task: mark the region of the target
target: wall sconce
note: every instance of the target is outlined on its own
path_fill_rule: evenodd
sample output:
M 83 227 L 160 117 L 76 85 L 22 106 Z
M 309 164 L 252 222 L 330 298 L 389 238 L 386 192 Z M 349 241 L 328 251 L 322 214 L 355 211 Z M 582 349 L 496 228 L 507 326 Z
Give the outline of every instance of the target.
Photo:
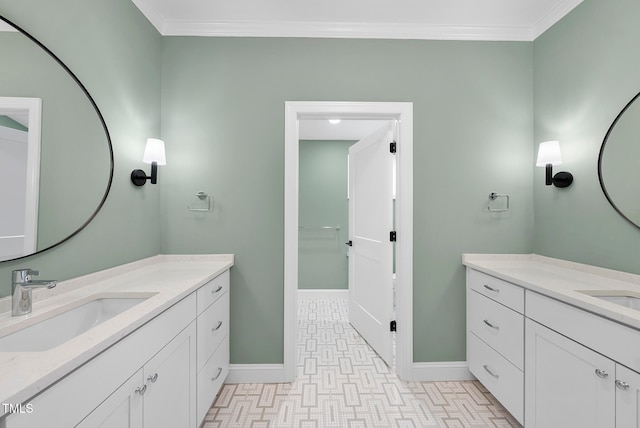
M 147 140 L 142 162 L 151 164 L 151 175 L 147 176 L 143 170 L 139 169 L 133 170 L 131 174 L 131 180 L 134 185 L 139 186 L 143 186 L 149 179 L 153 185 L 157 183 L 157 165 L 166 165 L 164 141 L 153 138 L 146 139 Z
M 563 171 L 553 175 L 552 166 L 562 164 L 562 158 L 558 141 L 549 141 L 540 143 L 536 165 L 536 166 L 540 167 L 544 166 L 546 169 L 546 177 L 545 184 L 550 185 L 552 184 L 557 187 L 563 188 L 571 185 L 573 181 L 573 176 L 571 173 Z

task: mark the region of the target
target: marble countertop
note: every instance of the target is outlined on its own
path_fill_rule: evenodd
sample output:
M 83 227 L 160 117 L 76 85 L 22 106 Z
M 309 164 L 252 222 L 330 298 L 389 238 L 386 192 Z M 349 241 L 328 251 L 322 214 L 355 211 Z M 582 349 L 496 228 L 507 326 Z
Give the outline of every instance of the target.
M 636 329 L 640 329 L 640 311 L 602 300 L 582 292 L 603 292 L 603 294 L 636 294 L 640 297 L 640 275 L 623 272 L 531 254 L 503 254 L 463 254 L 462 261 L 465 266 L 518 285 L 524 288 L 558 300 Z
M 2 372 L 0 379 L 0 403 L 20 404 L 24 402 L 107 348 L 129 334 L 232 266 L 234 262 L 234 255 L 159 255 L 58 283 L 54 289 L 33 290 L 33 312 L 27 315 L 16 317 L 11 316 L 11 296 L 0 299 L 0 337 L 66 310 L 84 300 L 89 300 L 97 294 L 108 293 L 110 297 L 142 295 L 148 299 L 66 342 L 49 350 L 36 352 L 0 352 L 0 365 Z M 4 414 L 4 406 L 0 406 L 0 417 Z

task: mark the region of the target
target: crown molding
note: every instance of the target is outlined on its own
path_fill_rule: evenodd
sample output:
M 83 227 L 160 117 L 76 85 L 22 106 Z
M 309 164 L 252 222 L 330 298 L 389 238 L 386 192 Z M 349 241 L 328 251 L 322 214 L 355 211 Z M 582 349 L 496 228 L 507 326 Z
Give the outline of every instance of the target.
M 158 31 L 163 36 L 245 37 L 287 37 L 322 38 L 398 39 L 489 41 L 533 41 L 584 0 L 560 0 L 552 9 L 533 25 L 509 26 L 477 26 L 441 25 L 410 23 L 321 22 L 313 21 L 225 21 L 203 20 L 168 20 L 159 9 L 149 0 L 131 0 Z
M 220 37 L 291 37 L 314 38 L 350 38 L 373 39 L 404 39 L 437 40 L 532 41 L 532 33 L 531 27 L 505 26 L 500 27 L 488 26 L 457 26 L 410 24 L 327 22 L 291 22 L 285 21 L 255 22 L 171 21 L 165 21 L 161 33 L 166 36 L 197 36 Z
M 165 35 L 164 32 L 164 27 L 166 19 L 162 13 L 152 3 L 147 0 L 131 0 L 147 19 L 158 31 L 161 35 Z
M 533 26 L 532 30 L 533 40 L 534 40 L 541 35 L 553 25 L 560 20 L 580 4 L 581 4 L 583 0 L 563 0 L 555 5 L 548 13 Z

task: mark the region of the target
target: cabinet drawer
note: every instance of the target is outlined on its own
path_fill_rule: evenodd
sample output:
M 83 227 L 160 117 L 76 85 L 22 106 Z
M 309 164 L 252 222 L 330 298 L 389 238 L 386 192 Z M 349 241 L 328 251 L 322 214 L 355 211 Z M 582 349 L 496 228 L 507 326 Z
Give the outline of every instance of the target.
M 197 291 L 197 313 L 200 314 L 221 297 L 229 288 L 229 271 L 227 270 L 201 287 Z
M 218 347 L 223 339 L 229 332 L 229 293 L 224 293 L 217 301 L 201 314 L 197 317 L 197 367 L 199 371 Z
M 468 297 L 468 329 L 520 369 L 524 370 L 524 316 L 482 295 L 475 291 L 471 290 Z
M 216 351 L 207 362 L 204 367 L 199 373 L 197 379 L 197 419 L 198 425 L 202 422 L 221 388 L 229 370 L 229 341 L 227 335 Z
M 516 311 L 520 313 L 524 313 L 524 289 L 518 286 L 497 278 L 472 269 L 467 269 L 467 283 L 469 288 L 478 292 Z
M 473 334 L 469 334 L 468 343 L 468 357 L 469 369 L 478 379 L 518 421 L 522 425 L 524 418 L 524 377 L 523 372 L 516 367 L 478 338 Z

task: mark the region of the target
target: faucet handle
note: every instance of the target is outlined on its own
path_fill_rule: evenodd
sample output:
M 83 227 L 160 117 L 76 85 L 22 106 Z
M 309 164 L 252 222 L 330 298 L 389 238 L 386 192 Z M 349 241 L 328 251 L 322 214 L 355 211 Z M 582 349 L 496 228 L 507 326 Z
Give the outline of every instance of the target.
M 31 275 L 38 276 L 40 271 L 29 268 L 24 269 L 14 270 L 12 272 L 12 283 L 24 283 L 30 281 Z

